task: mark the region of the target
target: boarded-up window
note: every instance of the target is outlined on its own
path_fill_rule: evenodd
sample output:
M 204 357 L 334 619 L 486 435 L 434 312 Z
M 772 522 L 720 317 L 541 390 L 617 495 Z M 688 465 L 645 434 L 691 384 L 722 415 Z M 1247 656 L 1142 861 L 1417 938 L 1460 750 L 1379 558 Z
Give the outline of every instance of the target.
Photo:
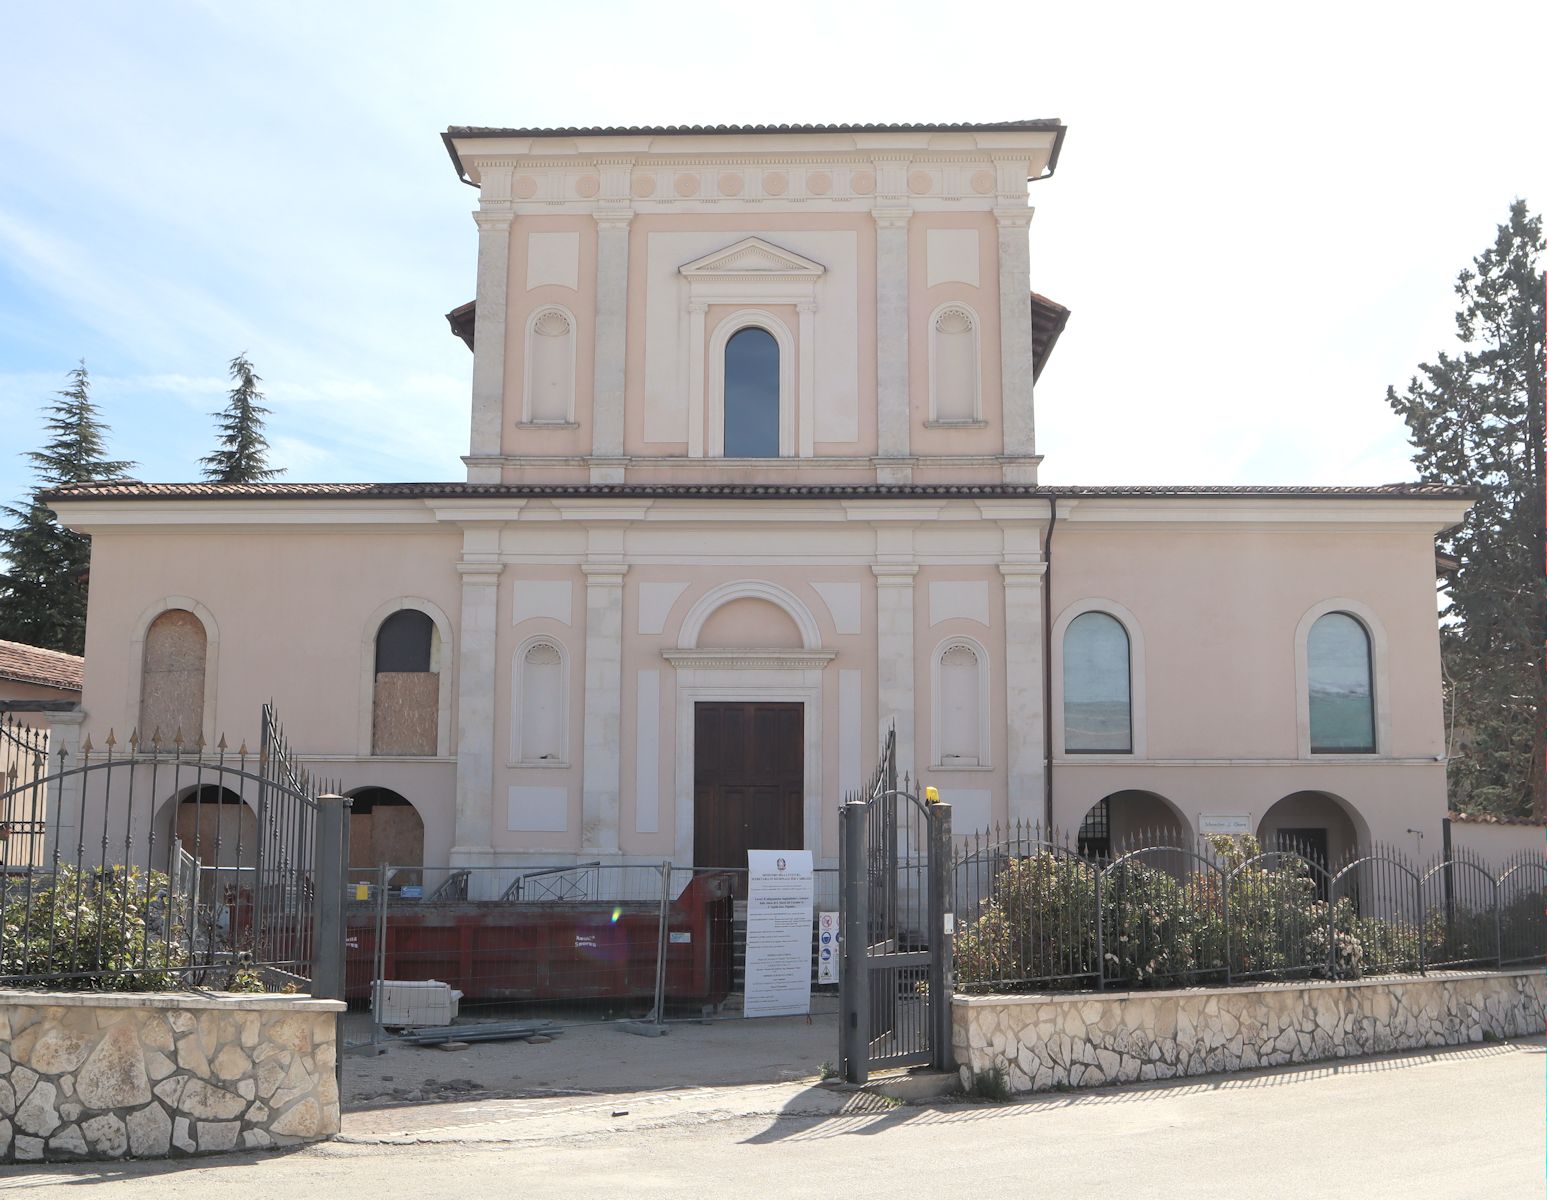
M 429 615 L 414 609 L 402 609 L 388 617 L 379 628 L 376 639 L 372 750 L 375 755 L 433 755 L 437 753 L 440 681 L 438 634 Z
M 979 667 L 978 657 L 972 649 L 963 645 L 954 645 L 945 650 L 940 659 L 939 683 L 940 757 L 942 766 L 977 766 L 980 758 Z
M 978 356 L 975 326 L 971 313 L 961 307 L 950 307 L 937 314 L 932 333 L 933 394 L 935 405 L 934 420 L 971 422 L 978 418 Z
M 564 720 L 565 690 L 563 657 L 558 647 L 548 642 L 537 642 L 527 648 L 519 665 L 517 731 L 517 761 L 528 763 L 558 763 L 564 760 L 565 724 Z
M 192 750 L 203 730 L 207 641 L 204 626 L 195 613 L 175 608 L 159 615 L 147 630 L 143 650 L 139 719 L 140 737 L 148 743 L 159 734 L 161 749 L 171 750 L 179 733 L 187 749 Z
M 531 326 L 528 348 L 529 362 L 529 419 L 534 422 L 564 423 L 571 419 L 574 361 L 574 336 L 571 322 L 565 314 L 556 310 L 548 310 L 537 315 Z

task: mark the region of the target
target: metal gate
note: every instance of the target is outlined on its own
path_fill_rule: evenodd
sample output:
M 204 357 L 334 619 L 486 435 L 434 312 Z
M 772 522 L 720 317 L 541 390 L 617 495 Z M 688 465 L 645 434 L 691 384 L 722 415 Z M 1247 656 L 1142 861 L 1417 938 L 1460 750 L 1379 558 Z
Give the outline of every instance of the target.
M 840 1050 L 844 1075 L 850 1082 L 865 1083 L 870 1070 L 925 1065 L 941 1070 L 951 1070 L 951 810 L 948 804 L 921 800 L 904 776 L 900 788 L 888 753 L 869 793 L 841 807 L 843 917 Z

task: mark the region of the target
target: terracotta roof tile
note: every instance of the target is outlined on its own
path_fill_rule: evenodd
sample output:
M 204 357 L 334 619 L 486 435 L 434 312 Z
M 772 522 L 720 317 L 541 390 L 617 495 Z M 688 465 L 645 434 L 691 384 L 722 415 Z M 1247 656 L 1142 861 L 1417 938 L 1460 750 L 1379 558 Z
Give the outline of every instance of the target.
M 45 501 L 96 500 L 199 500 L 326 499 L 585 498 L 866 499 L 927 498 L 1121 498 L 1466 499 L 1474 495 L 1469 488 L 1438 484 L 1398 483 L 1373 486 L 1188 485 L 1070 486 L 1034 486 L 999 484 L 785 484 L 709 483 L 697 484 L 475 484 L 458 482 L 342 483 L 265 482 L 248 484 L 186 483 L 146 483 L 124 479 L 71 485 L 45 494 Z
M 82 657 L 20 643 L 0 640 L 0 679 L 79 691 L 83 684 L 84 661 Z

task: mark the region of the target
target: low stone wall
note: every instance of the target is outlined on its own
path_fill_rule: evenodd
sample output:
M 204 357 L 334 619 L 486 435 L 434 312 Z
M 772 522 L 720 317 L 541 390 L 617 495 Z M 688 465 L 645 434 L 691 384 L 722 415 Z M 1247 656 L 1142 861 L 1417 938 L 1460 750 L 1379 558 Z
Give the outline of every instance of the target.
M 87 993 L 0 992 L 0 1162 L 161 1157 L 294 1144 L 329 1137 L 339 1130 L 339 1101 L 336 1083 L 336 1015 L 344 1004 L 302 996 Z
M 1540 968 L 1499 972 L 1453 972 L 1335 982 L 1323 981 L 1169 991 L 956 996 L 953 1002 L 953 1047 L 964 1085 L 970 1087 L 975 1073 L 1000 1068 L 1014 1092 L 1094 1087 L 1112 1083 L 1179 1077 L 1543 1033 L 1547 983 Z

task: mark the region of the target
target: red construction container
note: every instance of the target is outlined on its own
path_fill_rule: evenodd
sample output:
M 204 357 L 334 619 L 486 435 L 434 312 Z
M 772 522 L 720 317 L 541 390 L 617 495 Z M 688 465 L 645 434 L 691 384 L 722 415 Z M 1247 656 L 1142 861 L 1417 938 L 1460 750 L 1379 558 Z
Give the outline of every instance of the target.
M 556 1001 L 605 999 L 652 1000 L 655 994 L 660 901 L 393 901 L 388 910 L 382 978 L 394 980 L 440 980 L 461 991 L 467 1000 Z M 733 874 L 709 873 L 696 876 L 668 908 L 665 995 L 670 1002 L 720 1004 L 730 992 L 732 975 Z M 377 909 L 372 903 L 349 903 L 346 912 L 346 997 L 367 1000 L 376 967 Z

